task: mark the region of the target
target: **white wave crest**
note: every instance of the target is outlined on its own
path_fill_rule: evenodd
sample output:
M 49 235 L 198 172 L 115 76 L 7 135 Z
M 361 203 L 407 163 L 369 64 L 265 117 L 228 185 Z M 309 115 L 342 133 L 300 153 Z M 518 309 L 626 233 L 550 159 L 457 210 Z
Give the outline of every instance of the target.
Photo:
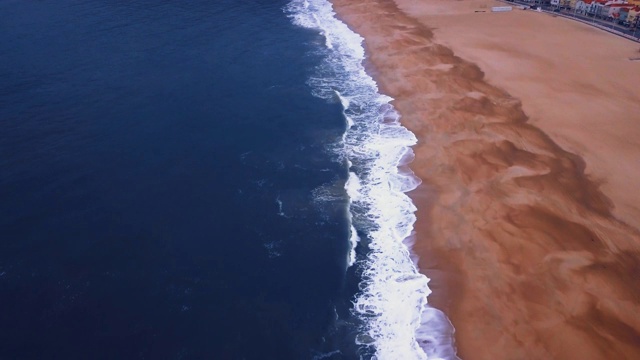
M 405 192 L 415 189 L 421 182 L 405 165 L 413 159 L 412 146 L 417 143 L 416 137 L 399 123 L 400 116 L 390 103 L 394 99 L 379 93 L 377 85 L 364 69 L 365 52 L 362 43 L 364 39 L 336 18 L 331 2 L 324 0 L 292 0 L 287 10 L 296 25 L 316 31 L 325 38 L 325 47 L 321 51 L 324 59 L 314 75 L 308 80 L 314 95 L 331 102 L 339 100 L 344 109 L 346 128 L 340 149 L 345 154 L 349 170 L 349 178 L 345 186 L 350 202 L 351 251 L 348 260 L 349 266 L 355 262 L 355 248 L 359 240 L 358 231 L 368 238 L 369 253 L 361 265 L 363 277 L 359 293 L 354 301 L 354 311 L 366 324 L 357 340 L 361 344 L 375 346 L 375 358 L 384 360 L 439 359 L 457 359 L 452 339 L 453 329 L 445 314 L 427 305 L 427 297 L 431 292 L 428 286 L 429 279 L 418 271 L 407 240 L 412 235 L 416 208 Z

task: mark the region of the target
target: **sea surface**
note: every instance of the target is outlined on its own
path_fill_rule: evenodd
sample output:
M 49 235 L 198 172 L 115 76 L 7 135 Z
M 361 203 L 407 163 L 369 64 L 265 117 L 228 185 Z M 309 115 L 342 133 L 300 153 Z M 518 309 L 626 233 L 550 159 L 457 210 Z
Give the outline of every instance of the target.
M 427 278 L 418 273 L 408 247 L 416 209 L 405 194 L 420 183 L 405 165 L 412 160 L 415 137 L 398 123 L 399 116 L 361 66 L 365 56 L 360 37 L 337 20 L 327 0 L 196 0 L 190 1 L 0 0 L 0 355 L 0 359 L 362 359 L 420 359 L 443 352 L 429 322 Z

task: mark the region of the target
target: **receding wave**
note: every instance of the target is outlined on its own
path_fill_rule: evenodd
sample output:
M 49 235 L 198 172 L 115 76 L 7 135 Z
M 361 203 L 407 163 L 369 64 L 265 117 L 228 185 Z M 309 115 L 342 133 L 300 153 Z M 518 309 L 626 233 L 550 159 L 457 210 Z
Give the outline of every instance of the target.
M 352 249 L 347 262 L 362 269 L 361 291 L 354 300 L 354 312 L 365 324 L 356 340 L 364 347 L 373 347 L 377 359 L 456 359 L 451 324 L 442 312 L 428 306 L 429 279 L 418 271 L 408 244 L 413 230 L 415 206 L 405 192 L 415 189 L 421 181 L 409 171 L 400 171 L 398 167 L 413 160 L 412 147 L 417 141 L 414 135 L 399 123 L 400 116 L 389 102 L 393 99 L 378 92 L 377 84 L 365 71 L 363 64 L 365 53 L 361 37 L 336 18 L 331 3 L 326 0 L 293 0 L 286 10 L 296 25 L 318 31 L 325 41 L 320 50 L 324 59 L 308 82 L 314 95 L 332 102 L 340 101 L 344 109 L 346 129 L 340 149 L 349 167 L 349 176 L 345 188 L 350 199 L 349 206 Z M 366 257 L 357 263 L 355 250 L 360 241 L 367 245 Z

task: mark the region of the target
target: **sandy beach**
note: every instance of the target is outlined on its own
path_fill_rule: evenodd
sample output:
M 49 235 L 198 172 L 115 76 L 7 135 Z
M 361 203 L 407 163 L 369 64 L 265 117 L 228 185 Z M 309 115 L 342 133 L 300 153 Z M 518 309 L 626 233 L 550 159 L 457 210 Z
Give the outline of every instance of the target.
M 430 303 L 446 312 L 454 325 L 459 357 L 467 359 L 640 359 L 640 118 L 640 62 L 628 59 L 640 57 L 640 45 L 582 24 L 544 14 L 514 9 L 507 13 L 491 13 L 489 8 L 505 4 L 484 0 L 332 0 L 338 14 L 350 27 L 364 36 L 369 58 L 368 68 L 402 115 L 402 123 L 419 137 L 412 168 L 424 183 L 410 195 L 418 207 L 415 250 L 420 257 L 420 269 L 432 279 Z

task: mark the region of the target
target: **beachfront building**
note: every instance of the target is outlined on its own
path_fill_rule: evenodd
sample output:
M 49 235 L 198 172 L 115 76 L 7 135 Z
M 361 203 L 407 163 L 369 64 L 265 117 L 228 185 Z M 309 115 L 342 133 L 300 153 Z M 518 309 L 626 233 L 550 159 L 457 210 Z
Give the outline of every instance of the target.
M 611 18 L 624 21 L 628 15 L 628 9 L 635 7 L 631 4 L 616 3 L 612 4 L 608 2 L 603 9 L 608 12 L 602 15 Z
M 635 6 L 637 7 L 631 8 L 628 10 L 628 14 L 626 20 L 628 23 L 635 24 L 635 23 L 640 15 L 640 6 Z
M 616 19 L 620 22 L 624 22 L 627 20 L 629 12 L 629 8 L 621 8 Z M 634 5 L 630 6 L 633 7 L 633 6 Z
M 583 2 L 584 6 L 582 12 L 586 14 L 598 17 L 606 17 L 608 13 L 607 3 L 609 3 L 605 0 L 584 0 Z
M 639 13 L 640 5 L 636 5 L 628 2 L 632 1 L 640 4 L 640 0 L 618 0 L 606 1 L 608 0 L 571 0 L 571 6 L 576 13 L 606 19 L 613 20 L 620 23 L 633 24 Z
M 577 9 L 578 5 L 578 2 L 582 2 L 578 0 L 570 0 L 569 3 L 569 7 L 572 9 Z
M 592 8 L 592 6 L 595 2 L 595 0 L 579 0 L 576 6 L 576 9 L 578 13 L 583 14 L 591 14 Z
M 571 5 L 572 1 L 573 0 L 558 0 L 557 4 L 555 4 L 559 7 L 568 9 L 573 7 Z M 553 0 L 551 3 L 553 4 Z
M 618 13 L 623 8 L 635 6 L 626 0 L 569 0 L 570 7 L 580 12 L 587 14 L 595 14 L 603 17 L 607 17 L 615 13 Z M 640 2 L 640 0 L 632 0 L 635 1 Z
M 592 0 L 578 0 L 576 6 L 576 11 L 579 13 L 584 14 L 588 14 L 591 9 L 592 4 L 596 1 Z

